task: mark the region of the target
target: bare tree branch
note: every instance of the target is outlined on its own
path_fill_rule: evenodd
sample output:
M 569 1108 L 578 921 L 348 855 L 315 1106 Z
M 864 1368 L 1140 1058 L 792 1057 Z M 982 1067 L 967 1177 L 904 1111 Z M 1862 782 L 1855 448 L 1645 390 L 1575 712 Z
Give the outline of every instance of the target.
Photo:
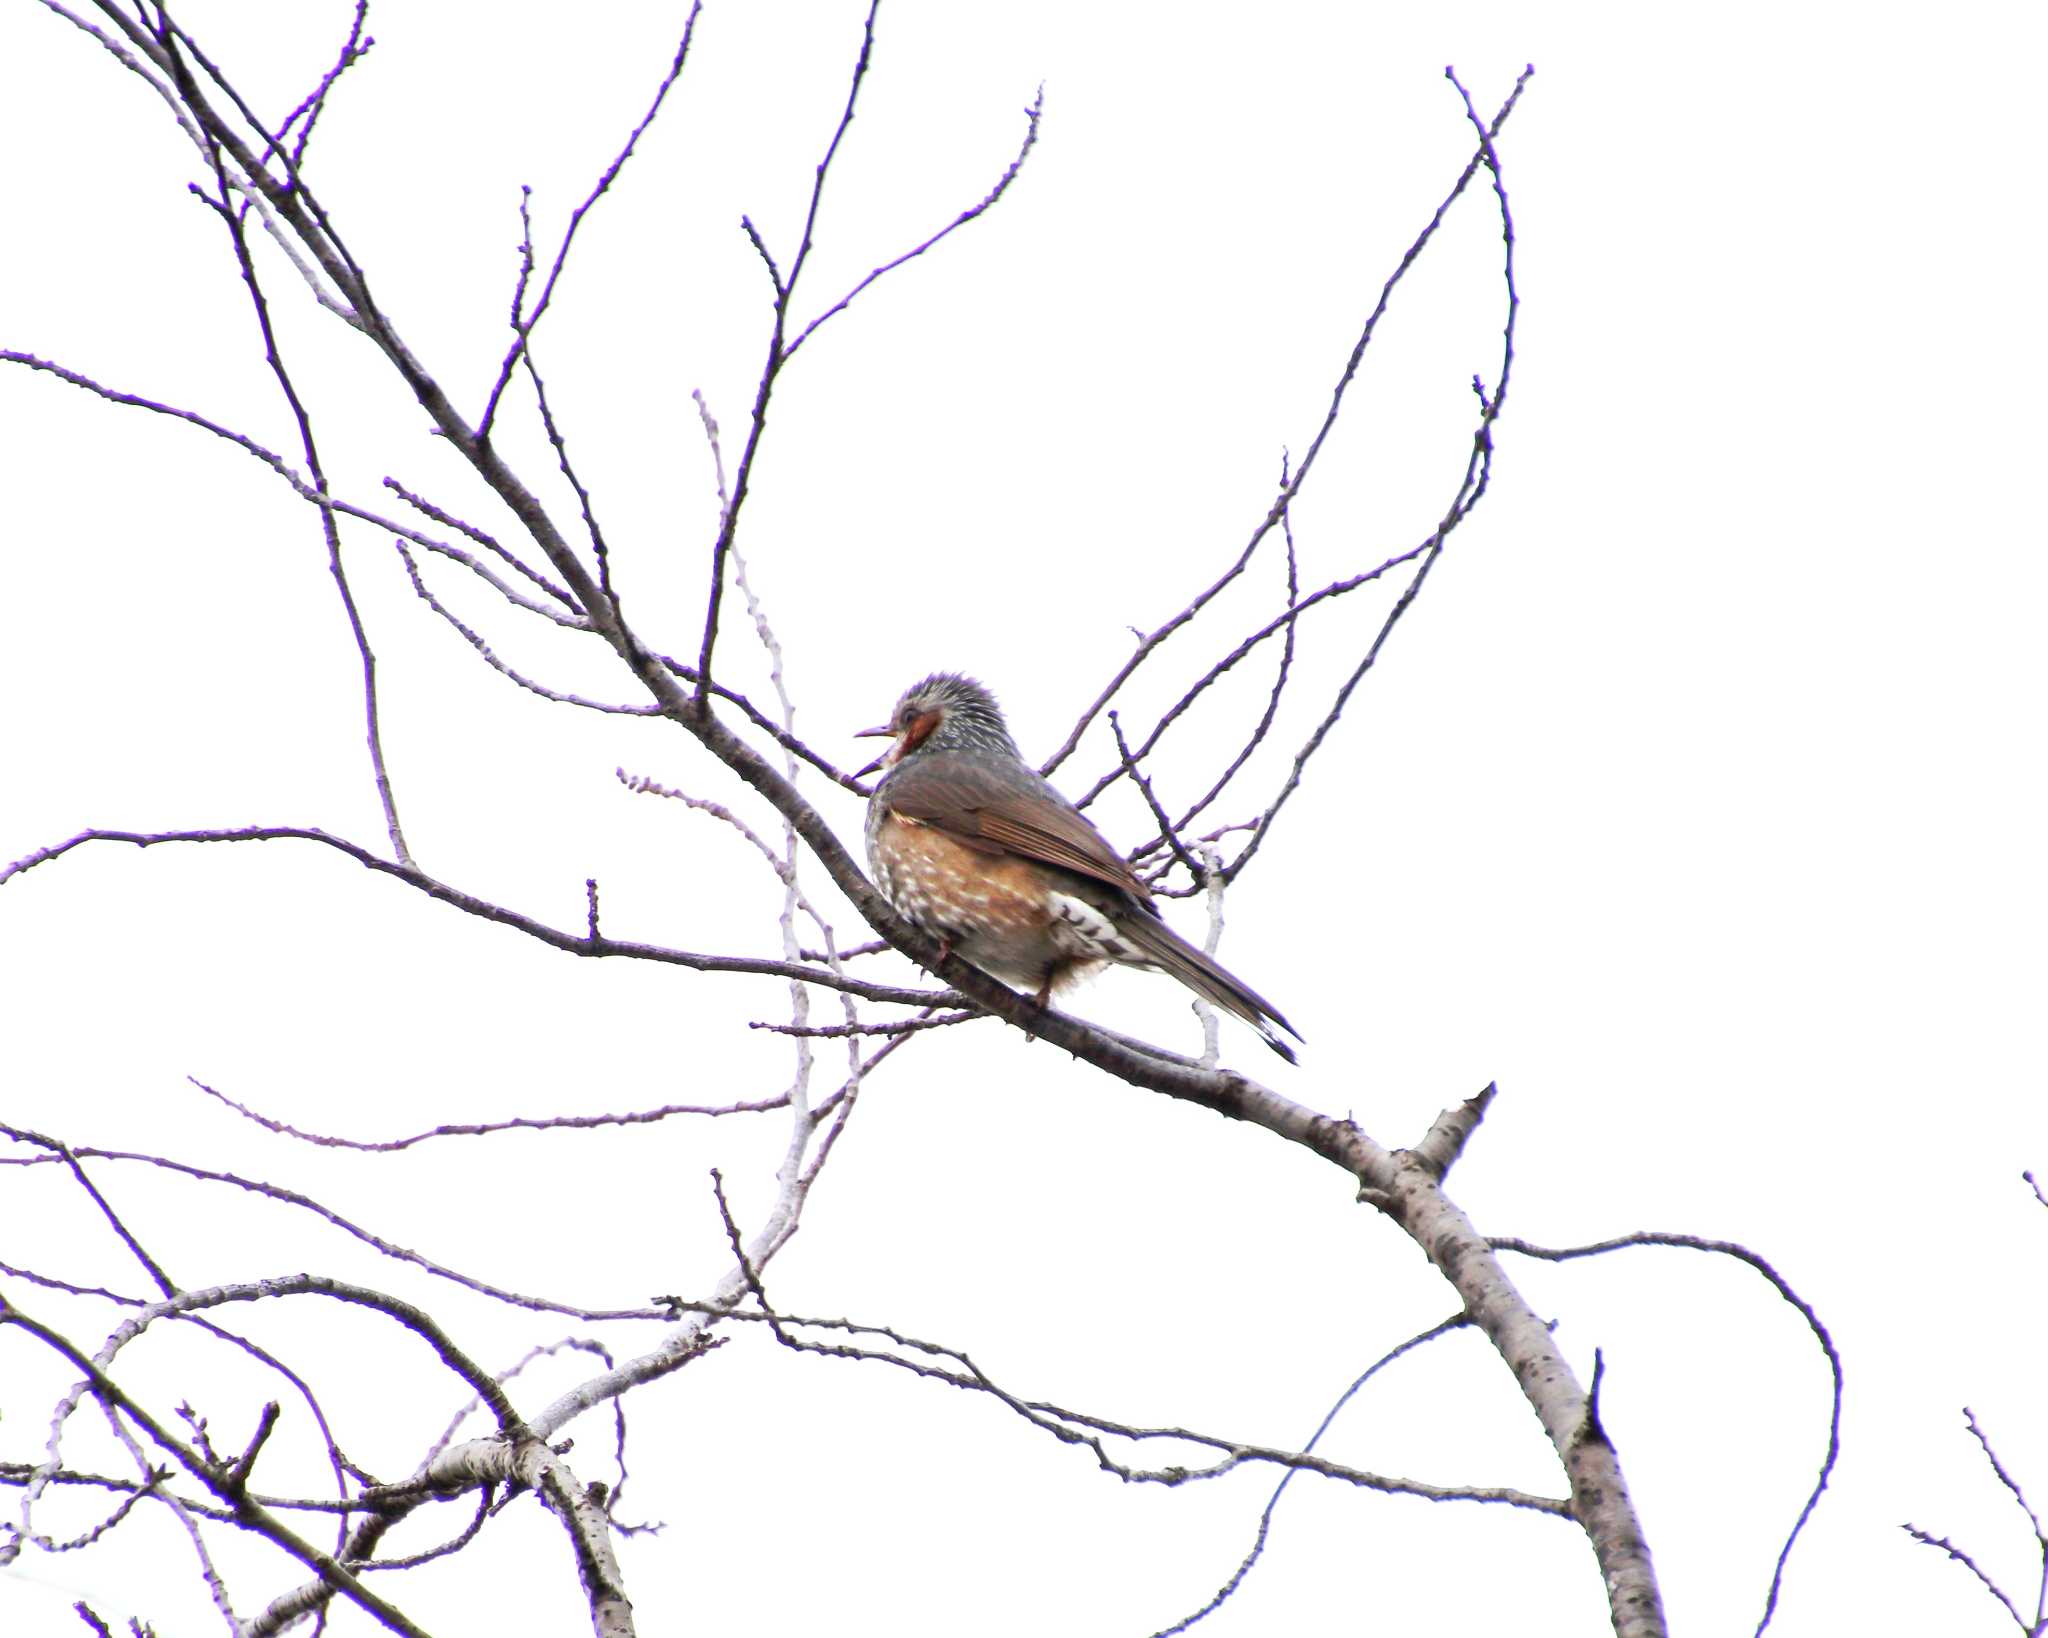
M 1088 726 L 1150 655 L 1219 596 L 1242 573 L 1265 539 L 1287 513 L 1310 474 L 1341 413 L 1344 400 L 1395 291 L 1435 235 L 1449 211 L 1483 165 L 1492 165 L 1491 143 L 1513 111 L 1533 70 L 1526 70 L 1484 134 L 1482 144 L 1385 283 L 1340 374 L 1322 422 L 1289 481 L 1285 482 L 1241 552 L 1224 573 L 1177 613 L 1145 637 L 1082 714 L 1063 743 L 1039 768 L 1048 777 L 1074 752 Z
M 1185 1061 L 1047 1009 L 1003 986 L 894 914 L 795 783 L 797 743 L 786 694 L 772 733 L 750 706 L 741 714 L 785 753 L 780 770 L 720 711 L 712 667 L 727 572 L 779 374 L 801 342 L 882 276 L 990 207 L 1011 183 L 1037 132 L 1035 109 L 1016 160 L 991 194 L 917 249 L 881 267 L 790 340 L 792 302 L 816 242 L 822 201 L 871 63 L 876 12 L 869 10 L 843 111 L 816 172 L 799 243 L 785 275 L 750 220 L 744 225 L 775 286 L 773 322 L 745 442 L 720 509 L 697 659 L 690 671 L 650 650 L 623 617 L 602 551 L 594 575 L 490 435 L 506 378 L 529 359 L 531 330 L 545 311 L 583 212 L 574 216 L 539 301 L 514 303 L 515 338 L 480 422 L 470 426 L 434 373 L 402 338 L 297 162 L 230 84 L 161 7 L 132 16 L 104 0 L 99 8 L 139 65 L 150 65 L 213 161 L 222 209 L 231 187 L 248 192 L 334 289 L 441 434 L 515 517 L 560 584 L 561 597 L 618 656 L 653 702 L 783 819 L 784 959 L 776 963 L 619 944 L 598 932 L 594 893 L 586 932 L 569 934 L 450 888 L 411 865 L 388 802 L 396 864 L 317 829 L 82 833 L 0 870 L 0 883 L 87 843 L 291 839 L 319 842 L 465 913 L 513 927 L 573 955 L 625 954 L 702 969 L 790 979 L 796 1071 L 774 1202 L 747 1236 L 720 1195 L 734 1261 L 702 1310 L 672 1328 L 659 1345 L 577 1385 L 522 1425 L 501 1416 L 499 1435 L 441 1451 L 405 1495 L 442 1485 L 519 1482 L 540 1489 L 566 1524 L 599 1630 L 626 1620 L 601 1509 L 543 1442 L 581 1412 L 677 1368 L 707 1346 L 707 1330 L 751 1295 L 768 1312 L 761 1272 L 795 1230 L 807 1192 L 853 1109 L 863 1075 L 911 1038 L 902 1033 L 869 1055 L 851 1038 L 846 1085 L 811 1109 L 808 987 L 817 983 L 846 997 L 848 1032 L 859 1027 L 851 997 L 928 1008 L 964 1000 L 1128 1083 L 1251 1123 L 1336 1165 L 1421 1248 L 1458 1294 L 1461 1310 L 1501 1354 L 1546 1430 L 1570 1483 L 1570 1501 L 1359 1475 L 1299 1454 L 1210 1439 L 1222 1459 L 1203 1470 L 1137 1468 L 1111 1458 L 1102 1438 L 1206 1440 L 1188 1431 L 1055 1420 L 990 1385 L 961 1353 L 948 1366 L 898 1358 L 923 1373 L 973 1380 L 1066 1442 L 1090 1446 L 1108 1472 L 1173 1485 L 1252 1460 L 1274 1460 L 1405 1493 L 1499 1501 L 1576 1519 L 1597 1553 L 1619 1638 L 1648 1638 L 1665 1630 L 1649 1556 L 1595 1397 L 1580 1386 L 1544 1324 L 1507 1279 L 1490 1245 L 1440 1189 L 1441 1174 L 1468 1127 L 1449 1114 L 1414 1151 L 1391 1151 L 1352 1122 L 1332 1119 L 1228 1069 Z M 1224 878 L 1243 871 L 1457 526 L 1485 494 L 1514 345 L 1513 227 L 1492 141 L 1527 83 L 1526 73 L 1489 126 L 1467 105 L 1480 148 L 1384 286 L 1338 379 L 1321 426 L 1233 564 L 1190 604 L 1143 639 L 1045 766 L 1055 770 L 1140 664 L 1242 574 L 1312 472 L 1394 291 L 1482 164 L 1492 174 L 1507 250 L 1508 313 L 1500 378 L 1481 406 L 1463 482 L 1435 533 L 1407 555 L 1417 568 L 1361 663 L 1340 690 Z M 957 990 L 958 995 L 867 984 L 847 977 L 827 927 L 822 964 L 806 963 L 795 935 L 799 843 L 876 933 Z M 61 369 L 72 383 L 193 422 L 262 458 L 319 508 L 334 552 L 336 511 L 303 417 L 310 483 L 252 441 L 189 412 L 112 393 Z M 77 1147 L 73 1154 L 135 1162 L 249 1190 L 318 1215 L 390 1256 L 400 1252 L 299 1193 L 156 1157 Z M 342 1563 L 305 1549 L 272 1521 L 264 1530 L 319 1573 L 323 1585 L 291 1595 L 299 1612 L 321 1605 L 336 1585 L 364 1600 Z M 503 1291 L 408 1254 L 406 1260 L 501 1301 L 611 1318 Z M 1289 567 L 1289 608 L 1268 630 L 1288 633 L 1306 605 L 1340 595 L 1335 584 L 1304 600 Z M 607 188 L 682 67 L 681 48 L 653 106 L 582 210 Z M 344 1556 L 363 1557 L 387 1524 L 360 1523 Z M 181 1444 L 174 1451 L 210 1489 L 224 1482 Z M 245 1630 L 272 1631 L 288 1617 L 281 1599 Z M 108 1405 L 131 1409 L 97 1373 L 92 1387 Z M 1134 752 L 1122 744 L 1123 766 L 1135 770 L 1158 731 Z M 543 419 L 567 470 L 566 445 L 543 405 Z M 570 473 L 595 539 L 590 496 Z M 1169 846 L 1179 831 L 1153 802 Z M 774 670 L 777 650 L 755 611 Z
M 1791 1552 L 1828 1485 L 1839 1458 L 1843 1380 L 1842 1363 L 1830 1333 L 1813 1308 L 1799 1296 L 1768 1261 L 1741 1244 L 1681 1234 L 1644 1231 L 1570 1248 L 1546 1248 L 1516 1238 L 1496 1237 L 1487 1242 L 1493 1248 L 1547 1261 L 1564 1262 L 1639 1246 L 1693 1250 L 1741 1261 L 1762 1276 L 1806 1322 L 1827 1360 L 1831 1375 L 1831 1403 L 1827 1444 L 1815 1482 L 1780 1549 L 1756 1632 L 1761 1635 L 1773 1619 Z
M 867 289 L 888 274 L 929 251 L 954 232 L 985 213 L 999 201 L 1018 176 L 1039 135 L 1043 106 L 1043 86 L 1026 109 L 1026 133 L 1015 157 L 985 198 L 959 213 L 952 221 L 907 251 L 868 272 L 847 293 L 803 327 L 784 352 L 785 363 L 823 324 L 844 310 Z
M 1233 1597 L 1264 1553 L 1278 1503 L 1300 1469 L 1291 1467 L 1283 1475 L 1262 1511 L 1253 1544 L 1236 1569 L 1206 1604 L 1153 1634 L 1151 1638 L 1167 1638 L 1190 1629 Z M 1467 1315 L 1457 1314 L 1413 1336 L 1388 1351 L 1356 1377 L 1338 1397 L 1302 1449 L 1304 1455 L 1312 1453 L 1347 1404 L 1376 1375 L 1402 1357 L 1469 1323 Z
M 446 1123 L 403 1137 L 386 1140 L 363 1140 L 306 1131 L 252 1109 L 194 1077 L 186 1077 L 193 1086 L 237 1114 L 268 1131 L 316 1146 L 379 1153 L 398 1152 L 441 1137 L 479 1136 L 511 1131 L 591 1130 L 605 1127 L 655 1124 L 674 1117 L 694 1115 L 710 1117 L 767 1112 L 787 1107 L 787 1094 L 756 1101 L 717 1105 L 668 1104 L 648 1110 L 614 1114 L 517 1117 L 485 1123 Z
M 141 847 L 187 843 L 201 844 L 296 840 L 316 843 L 346 855 L 367 869 L 399 881 L 467 914 L 515 929 L 567 953 L 593 957 L 623 957 L 685 967 L 700 971 L 796 978 L 878 1001 L 917 1006 L 954 1000 L 950 992 L 911 989 L 856 980 L 826 968 L 781 961 L 697 954 L 665 947 L 564 932 L 519 913 L 466 894 L 413 867 L 395 864 L 328 832 L 304 827 L 245 827 L 234 829 L 152 832 L 88 830 L 0 867 L 0 884 L 94 842 L 119 842 Z
M 502 360 L 477 428 L 479 439 L 490 440 L 501 398 L 515 370 L 527 357 L 532 334 L 548 311 L 582 223 L 615 181 L 636 150 L 640 139 L 658 117 L 669 93 L 683 72 L 701 8 L 701 0 L 693 1 L 672 61 L 658 84 L 649 107 L 582 203 L 573 211 L 544 284 L 530 311 L 522 305 L 531 259 L 530 231 L 525 237 L 523 269 L 511 316 L 515 339 Z M 522 220 L 527 214 L 522 196 Z
M 275 1543 L 316 1573 L 327 1587 L 337 1590 L 392 1631 L 414 1638 L 426 1637 L 401 1611 L 368 1589 L 336 1559 L 301 1538 L 265 1506 L 228 1484 L 228 1480 L 133 1401 L 99 1366 L 58 1333 L 0 1299 L 0 1326 L 14 1326 L 38 1338 L 82 1372 L 93 1394 L 112 1411 L 123 1413 L 232 1510 L 238 1522 Z

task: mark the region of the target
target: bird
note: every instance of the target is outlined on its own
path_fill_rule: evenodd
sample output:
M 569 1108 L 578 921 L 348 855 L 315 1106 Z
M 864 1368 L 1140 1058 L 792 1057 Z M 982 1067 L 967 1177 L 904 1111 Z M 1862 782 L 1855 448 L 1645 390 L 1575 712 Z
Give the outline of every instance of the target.
M 1083 814 L 1022 758 L 991 690 L 959 672 L 935 672 L 904 691 L 884 725 L 858 731 L 855 737 L 887 737 L 892 744 L 856 776 L 887 769 L 871 794 L 866 819 L 867 856 L 877 885 L 895 911 L 980 970 L 1047 1005 L 1054 992 L 1113 963 L 1165 972 L 1199 996 L 1251 1025 L 1274 1051 L 1293 1064 L 1296 1055 L 1278 1031 L 1303 1038 L 1274 1006 L 1159 919 L 1150 889 Z

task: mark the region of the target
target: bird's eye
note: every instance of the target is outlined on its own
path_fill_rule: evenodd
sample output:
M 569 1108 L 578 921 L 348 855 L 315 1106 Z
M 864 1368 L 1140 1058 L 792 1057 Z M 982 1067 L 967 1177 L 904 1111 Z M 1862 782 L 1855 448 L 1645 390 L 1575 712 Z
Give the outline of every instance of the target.
M 933 708 L 907 713 L 905 723 L 900 731 L 900 752 L 906 754 L 923 744 L 938 726 L 941 718 L 941 713 Z

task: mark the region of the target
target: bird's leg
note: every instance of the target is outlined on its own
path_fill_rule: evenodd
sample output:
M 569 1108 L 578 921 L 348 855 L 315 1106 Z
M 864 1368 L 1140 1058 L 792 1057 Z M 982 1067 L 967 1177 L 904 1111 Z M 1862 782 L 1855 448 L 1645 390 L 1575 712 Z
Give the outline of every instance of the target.
M 1056 958 L 1048 962 L 1042 982 L 1035 993 L 1034 1000 L 1040 1011 L 1048 1010 L 1051 996 L 1056 984 L 1072 970 L 1069 962 Z
M 1045 978 L 1031 998 L 1038 1011 L 1042 1014 L 1048 1010 L 1050 997 L 1057 975 L 1057 968 L 1049 965 Z M 1027 1038 L 1027 1044 L 1033 1043 L 1039 1038 L 1036 1030 L 1029 1025 L 1023 1025 Z

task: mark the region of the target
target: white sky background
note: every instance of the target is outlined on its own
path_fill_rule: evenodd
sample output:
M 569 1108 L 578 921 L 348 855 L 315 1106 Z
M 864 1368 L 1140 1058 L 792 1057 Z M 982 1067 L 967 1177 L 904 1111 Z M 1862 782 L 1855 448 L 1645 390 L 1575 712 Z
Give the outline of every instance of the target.
M 1491 111 L 1526 60 L 1539 71 L 1503 140 L 1526 305 L 1493 492 L 1461 533 L 1230 905 L 1224 955 L 1309 1037 L 1298 1072 L 1228 1033 L 1230 1060 L 1395 1145 L 1492 1079 L 1502 1095 L 1450 1185 L 1483 1230 L 1561 1244 L 1651 1227 L 1740 1240 L 1771 1259 L 1831 1325 L 1849 1371 L 1842 1466 L 1791 1567 L 1776 1632 L 1999 1633 L 2010 1622 L 1961 1570 L 1898 1531 L 1906 1518 L 1953 1537 L 2031 1601 L 2030 1536 L 1961 1426 L 1966 1403 L 2048 1504 L 2048 1418 L 2039 1395 L 2048 1222 L 2019 1173 L 2048 1166 L 2043 1084 L 2043 533 L 2028 476 L 2039 458 L 2038 12 L 1962 6 L 1938 27 L 1880 8 L 954 6 L 894 0 L 823 220 L 806 313 L 987 191 L 1044 81 L 1045 135 L 1008 201 L 834 321 L 785 377 L 741 535 L 811 741 L 838 758 L 915 675 L 958 665 L 995 686 L 1029 755 L 1044 755 L 1128 648 L 1233 556 L 1267 506 L 1282 447 L 1306 445 L 1363 313 L 1471 148 L 1445 62 Z M 764 1207 L 781 1125 L 435 1143 L 391 1159 L 307 1154 L 218 1110 L 188 1074 L 297 1124 L 371 1138 L 451 1122 L 765 1096 L 786 1082 L 780 985 L 570 960 L 302 845 L 84 851 L 0 888 L 7 1120 L 288 1181 L 389 1236 L 488 1279 L 596 1305 L 708 1288 L 727 1260 L 705 1173 L 721 1165 L 742 1215 Z M 1009 1388 L 1108 1415 L 1297 1445 L 1358 1368 L 1453 1307 L 1448 1292 L 1328 1166 L 979 1024 L 923 1041 L 879 1073 L 769 1288 L 788 1309 L 879 1321 L 966 1347 Z M 16 369 L 0 374 L 5 483 L 0 858 L 97 826 L 316 824 L 384 846 L 359 730 L 358 674 L 310 511 L 227 445 Z M 1246 1550 L 1271 1474 L 1173 1490 L 1121 1486 L 985 1402 L 746 1337 L 633 1401 L 632 1515 L 669 1525 L 621 1549 L 643 1630 L 1149 1633 L 1200 1604 Z M 716 500 L 689 390 L 703 389 L 737 451 L 766 334 L 767 284 L 737 225 L 748 212 L 786 264 L 859 35 L 856 5 L 711 3 L 676 102 L 588 227 L 538 351 L 614 545 L 629 612 L 660 647 L 693 652 Z M 404 334 L 472 414 L 503 346 L 522 181 L 550 237 L 638 116 L 673 47 L 674 7 L 581 8 L 582 24 L 392 0 L 322 124 L 311 175 Z M 504 685 L 414 598 L 385 539 L 357 530 L 347 556 L 381 662 L 389 761 L 416 856 L 449 882 L 573 928 L 595 874 L 612 935 L 768 955 L 777 885 L 721 826 L 618 787 L 615 765 L 725 801 L 742 794 L 679 730 L 551 706 Z M 292 445 L 219 229 L 183 189 L 194 159 L 155 99 L 58 18 L 0 9 L 0 149 L 9 155 L 0 341 Z M 1826 1372 L 1797 1320 L 1748 1272 L 1683 1252 L 1512 1270 L 1582 1372 L 1605 1350 L 1605 1403 L 1679 1631 L 1747 1632 L 1825 1442 Z M 1268 1559 L 1207 1631 L 1598 1632 L 1605 1613 L 1584 1538 L 1553 1521 L 1301 1482 L 1281 1506 Z M 1463 466 L 1472 375 L 1497 373 L 1498 224 L 1476 190 L 1405 287 L 1296 521 L 1308 585 L 1372 564 L 1426 534 Z M 100 1181 L 187 1286 L 315 1268 L 426 1299 L 486 1363 L 580 1328 L 487 1311 L 266 1206 L 103 1166 Z M 1558 1491 L 1533 1419 L 1494 1356 L 1468 1336 L 1404 1364 L 1348 1410 L 1326 1453 L 1385 1472 Z M 277 277 L 271 290 L 340 487 L 373 505 L 386 472 L 508 533 L 363 343 Z M 244 1319 L 326 1382 L 352 1456 L 395 1479 L 458 1402 L 418 1349 L 309 1305 Z M 48 1582 L 177 1634 L 217 1628 L 168 1524 L 139 1518 L 103 1547 L 0 1579 L 7 1632 L 81 1632 Z M 481 1612 L 471 1556 L 391 1590 L 430 1631 L 579 1630 L 563 1536 L 530 1502 L 493 1528 L 510 1552 Z M 346 9 L 192 3 L 180 14 L 273 115 L 330 60 Z M 0 1258 L 132 1290 L 142 1282 L 71 1193 L 0 1176 Z M 490 605 L 441 564 L 431 576 L 514 662 L 596 696 L 633 697 L 605 655 Z M 1118 973 L 1077 999 L 1085 1015 L 1184 1047 L 1196 1039 L 1177 989 Z M 35 1454 L 61 1376 L 18 1340 L 0 1342 L 6 1455 Z M 237 1446 L 259 1395 L 166 1338 L 150 1359 Z M 1359 596 L 1303 630 L 1304 679 L 1340 677 L 1385 606 Z M 1139 696 L 1163 704 L 1216 652 L 1197 628 Z M 766 672 L 732 601 L 721 664 L 760 701 Z M 1240 731 L 1267 681 L 1261 660 L 1199 732 Z M 612 1479 L 596 1417 L 574 1428 L 583 1475 Z M 1159 776 L 1185 793 L 1211 764 L 1186 743 Z M 1280 606 L 1274 562 L 1231 618 Z M 805 781 L 851 842 L 858 803 Z M 1126 843 L 1145 822 L 1132 798 L 1098 815 Z

